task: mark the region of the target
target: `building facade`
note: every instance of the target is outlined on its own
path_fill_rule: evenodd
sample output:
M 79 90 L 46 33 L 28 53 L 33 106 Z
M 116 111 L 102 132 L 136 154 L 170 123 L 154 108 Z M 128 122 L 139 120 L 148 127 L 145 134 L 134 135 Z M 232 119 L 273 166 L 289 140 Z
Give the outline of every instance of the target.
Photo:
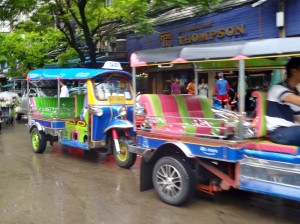
M 155 28 L 156 32 L 152 34 L 142 37 L 138 37 L 134 34 L 127 34 L 127 49 L 128 55 L 136 51 L 150 49 L 199 44 L 236 42 L 237 41 L 247 41 L 261 39 L 298 36 L 300 35 L 300 1 L 296 0 L 277 0 L 243 1 L 225 1 L 218 6 L 214 8 L 212 12 L 200 15 L 196 15 L 191 7 L 183 11 L 174 11 L 173 19 L 158 24 Z M 191 65 L 179 65 L 172 68 L 161 70 L 153 68 L 144 69 L 141 73 L 148 74 L 148 88 L 143 88 L 151 92 L 163 93 L 172 76 L 181 78 L 181 84 L 191 81 L 194 74 L 193 69 Z M 199 79 L 205 78 L 212 91 L 215 81 L 215 75 L 217 71 L 199 73 Z M 252 71 L 248 73 L 254 77 L 261 77 L 258 82 L 266 82 L 269 78 L 266 74 L 272 75 L 270 71 L 265 72 L 259 71 L 256 72 Z M 236 78 L 237 74 L 233 71 L 224 71 L 228 73 L 227 78 Z M 151 78 L 151 74 L 156 74 L 155 79 Z

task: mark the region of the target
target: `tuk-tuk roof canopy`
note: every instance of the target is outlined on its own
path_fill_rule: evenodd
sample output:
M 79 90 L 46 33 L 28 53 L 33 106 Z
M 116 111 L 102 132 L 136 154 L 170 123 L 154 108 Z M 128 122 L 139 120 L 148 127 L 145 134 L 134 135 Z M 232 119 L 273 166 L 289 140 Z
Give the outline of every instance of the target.
M 209 62 L 215 62 L 215 64 L 210 66 L 206 64 L 206 70 L 210 67 L 214 68 L 217 66 L 216 62 L 225 60 L 229 61 L 243 59 L 259 59 L 263 57 L 265 61 L 260 61 L 260 67 L 265 67 L 267 65 L 271 67 L 283 66 L 286 62 L 286 60 L 278 60 L 271 57 L 279 57 L 296 55 L 300 55 L 300 37 L 295 37 L 291 38 L 279 38 L 259 40 L 244 42 L 245 41 L 216 44 L 209 44 L 193 45 L 173 47 L 138 51 L 131 55 L 131 67 L 137 67 L 161 64 L 190 63 L 188 62 L 199 62 L 198 67 L 203 67 L 200 65 Z M 225 63 L 219 66 L 224 68 L 235 66 L 232 62 L 228 65 Z M 253 67 L 257 66 L 258 61 L 255 63 L 250 61 L 249 66 Z M 246 66 L 248 61 L 246 60 Z M 270 58 L 272 59 L 265 59 Z
M 66 80 L 84 80 L 88 79 L 93 78 L 100 75 L 117 74 L 122 74 L 128 77 L 128 78 L 132 78 L 131 74 L 125 71 L 119 70 L 98 69 L 78 68 L 71 68 L 67 69 L 66 68 L 62 69 L 43 69 L 33 70 L 28 73 L 27 79 L 32 81 L 43 80 L 59 80 L 57 79 Z

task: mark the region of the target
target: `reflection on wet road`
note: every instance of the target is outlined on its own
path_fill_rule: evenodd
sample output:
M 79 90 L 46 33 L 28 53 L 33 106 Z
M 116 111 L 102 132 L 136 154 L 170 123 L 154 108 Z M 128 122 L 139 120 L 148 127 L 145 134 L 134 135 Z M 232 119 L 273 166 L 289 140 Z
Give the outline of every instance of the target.
M 0 136 L 0 224 L 12 223 L 21 224 L 34 223 L 57 224 L 61 223 L 100 224 L 138 224 L 155 223 L 159 224 L 190 223 L 228 223 L 232 224 L 255 223 L 299 223 L 300 203 L 266 196 L 238 191 L 222 192 L 212 199 L 205 199 L 196 197 L 187 205 L 183 207 L 175 207 L 164 204 L 157 197 L 154 191 L 139 192 L 139 163 L 135 164 L 130 170 L 120 169 L 114 162 L 112 157 L 107 158 L 102 154 L 94 152 L 86 152 L 73 148 L 62 149 L 57 143 L 53 148 L 48 147 L 44 154 L 34 154 L 31 150 L 30 137 L 25 126 L 25 120 L 10 127 L 5 127 Z

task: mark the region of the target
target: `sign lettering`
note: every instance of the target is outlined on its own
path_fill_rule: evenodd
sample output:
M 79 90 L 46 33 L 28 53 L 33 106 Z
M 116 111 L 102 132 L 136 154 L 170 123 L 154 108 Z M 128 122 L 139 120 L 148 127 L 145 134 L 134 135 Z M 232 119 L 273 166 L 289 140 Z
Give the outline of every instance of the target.
M 177 37 L 178 43 L 178 45 L 185 45 L 197 43 L 204 42 L 217 39 L 222 39 L 226 37 L 240 36 L 241 35 L 245 34 L 245 28 L 244 24 L 234 26 L 230 26 L 218 29 L 211 30 L 203 32 L 196 32 L 196 30 L 198 30 L 206 28 L 210 28 L 214 26 L 213 22 L 210 23 L 191 27 L 184 29 L 178 31 L 179 36 Z M 173 46 L 173 33 L 171 32 L 164 32 L 160 34 L 160 42 L 163 48 L 164 47 L 169 47 Z M 181 35 L 186 32 L 195 32 L 191 34 Z
M 125 96 L 109 96 L 108 99 L 109 103 L 112 104 L 125 104 L 126 102 Z

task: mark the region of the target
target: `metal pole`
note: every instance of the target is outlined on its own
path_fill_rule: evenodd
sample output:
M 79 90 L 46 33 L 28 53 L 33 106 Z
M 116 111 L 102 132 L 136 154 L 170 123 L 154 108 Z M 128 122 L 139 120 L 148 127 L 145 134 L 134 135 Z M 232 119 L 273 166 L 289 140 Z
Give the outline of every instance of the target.
M 78 81 L 78 94 L 81 94 L 80 83 L 80 81 Z
M 30 116 L 30 103 L 29 88 L 29 78 L 27 78 L 27 88 L 25 96 L 27 95 L 27 116 L 29 122 L 31 119 L 29 116 Z
M 241 60 L 239 60 L 239 97 L 239 111 L 240 115 L 239 122 L 239 137 L 242 141 L 243 135 L 243 120 L 245 105 L 245 62 L 242 58 Z
M 199 84 L 198 75 L 197 67 L 196 63 L 193 63 L 194 67 L 194 71 L 195 81 L 195 95 L 198 95 L 198 82 Z
M 59 78 L 57 83 L 58 91 L 58 102 L 57 115 L 57 119 L 60 120 L 60 82 Z
M 132 69 L 132 77 L 133 93 L 133 119 L 134 127 L 134 131 L 136 131 L 136 69 L 134 66 Z
M 278 5 L 278 12 L 282 12 L 283 14 L 283 16 L 286 12 L 285 7 L 286 9 L 286 5 L 284 4 L 286 4 L 285 0 L 279 0 Z M 284 21 L 283 24 L 284 22 L 283 26 L 278 28 L 279 30 L 279 37 L 281 38 L 285 38 L 286 36 L 286 32 L 285 19 L 283 18 Z

